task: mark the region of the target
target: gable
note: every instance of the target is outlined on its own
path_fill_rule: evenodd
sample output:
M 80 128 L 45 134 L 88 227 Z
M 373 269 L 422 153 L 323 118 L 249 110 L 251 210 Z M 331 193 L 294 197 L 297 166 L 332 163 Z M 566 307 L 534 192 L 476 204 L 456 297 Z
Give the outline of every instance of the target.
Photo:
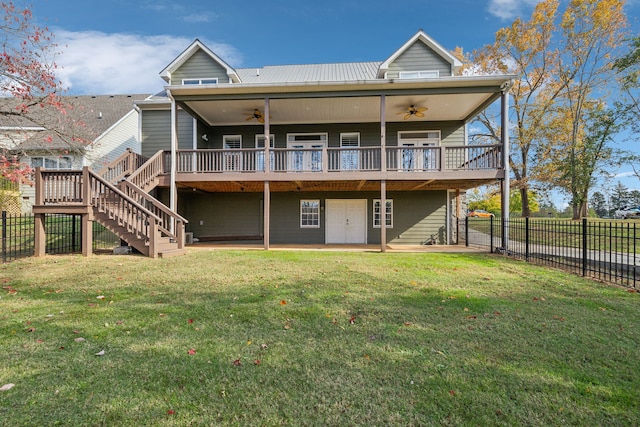
M 452 67 L 450 63 L 446 61 L 432 49 L 426 45 L 420 42 L 416 42 L 399 55 L 389 66 L 387 73 L 386 78 L 393 79 L 399 78 L 399 73 L 403 71 L 438 71 L 440 77 L 446 77 L 452 75 L 451 69 Z
M 202 50 L 198 50 L 171 74 L 170 85 L 181 85 L 183 79 L 217 78 L 219 83 L 229 83 L 229 77 L 227 73 L 227 69 Z

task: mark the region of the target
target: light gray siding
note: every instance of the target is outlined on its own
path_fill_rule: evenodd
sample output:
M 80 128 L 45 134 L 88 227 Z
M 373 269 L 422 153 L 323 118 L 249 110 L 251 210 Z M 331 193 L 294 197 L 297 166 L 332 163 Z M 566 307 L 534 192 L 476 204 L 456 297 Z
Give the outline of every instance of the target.
M 218 83 L 229 83 L 229 78 L 226 69 L 202 50 L 199 50 L 195 53 L 171 75 L 171 85 L 182 85 L 182 79 L 189 78 L 218 78 Z
M 90 145 L 85 155 L 85 165 L 89 166 L 94 170 L 99 170 L 103 167 L 123 154 L 128 147 L 136 153 L 140 153 L 140 143 L 138 139 L 138 113 L 133 110 Z
M 439 77 L 452 76 L 451 64 L 446 61 L 431 48 L 421 42 L 416 42 L 399 56 L 394 62 L 390 64 L 387 74 L 387 78 L 392 79 L 398 78 L 401 71 L 439 70 Z
M 171 114 L 169 110 L 145 110 L 141 113 L 142 127 L 141 154 L 146 157 L 150 157 L 160 150 L 170 150 L 171 146 Z M 178 149 L 192 149 L 193 121 L 190 115 L 183 111 L 179 111 L 178 116 Z

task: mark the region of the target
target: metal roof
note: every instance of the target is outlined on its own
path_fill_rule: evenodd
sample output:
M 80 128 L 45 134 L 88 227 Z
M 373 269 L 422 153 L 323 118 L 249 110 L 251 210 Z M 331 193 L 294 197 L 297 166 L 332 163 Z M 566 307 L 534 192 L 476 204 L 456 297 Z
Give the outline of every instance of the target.
M 354 62 L 348 63 L 308 64 L 267 66 L 260 68 L 244 68 L 236 70 L 243 83 L 275 83 L 316 82 L 359 81 L 376 79 L 377 72 L 381 62 Z

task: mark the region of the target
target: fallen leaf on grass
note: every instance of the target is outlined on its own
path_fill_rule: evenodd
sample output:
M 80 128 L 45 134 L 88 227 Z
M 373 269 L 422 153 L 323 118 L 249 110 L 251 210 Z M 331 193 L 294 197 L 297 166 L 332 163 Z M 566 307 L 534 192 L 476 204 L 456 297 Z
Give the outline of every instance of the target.
M 75 338 L 74 341 L 77 342 L 82 342 L 86 341 L 85 338 L 79 337 L 77 338 Z
M 14 387 L 16 385 L 12 383 L 7 383 L 9 384 L 6 384 L 1 387 L 0 386 L 0 391 L 7 391 Z
M 30 328 L 29 328 L 25 331 L 28 332 L 35 332 L 36 330 L 37 329 L 32 327 Z
M 456 391 L 454 390 L 449 390 L 449 394 L 452 396 L 455 396 L 456 395 Z
M 260 345 L 260 348 L 263 349 L 267 349 L 268 347 L 268 345 L 263 343 L 263 344 Z
M 194 355 L 196 354 L 196 350 L 192 348 L 188 350 L 188 355 Z
M 261 361 L 259 359 L 255 359 L 254 361 L 254 365 L 256 365 L 257 366 L 261 364 Z
M 353 325 L 354 323 L 355 325 L 356 316 L 355 315 L 351 316 L 351 317 L 349 321 L 349 323 Z
M 409 326 L 413 324 L 410 322 L 404 322 L 404 326 Z
M 96 298 L 101 300 L 106 298 L 105 297 L 104 295 L 100 295 L 96 297 Z
M 172 415 L 175 414 L 175 410 L 168 410 L 167 413 L 168 415 Z
M 280 302 L 280 306 L 281 305 L 283 306 L 287 304 L 287 301 L 285 300 L 281 300 Z
M 98 356 L 102 356 L 106 353 L 104 352 L 106 351 L 102 350 L 94 355 Z
M 242 364 L 240 359 L 237 359 L 232 362 L 232 364 L 235 366 L 241 366 Z
M 191 324 L 195 321 L 192 319 L 188 319 L 187 323 L 188 322 L 190 324 Z
M 628 289 L 627 292 L 632 293 L 640 293 L 640 291 L 636 289 Z

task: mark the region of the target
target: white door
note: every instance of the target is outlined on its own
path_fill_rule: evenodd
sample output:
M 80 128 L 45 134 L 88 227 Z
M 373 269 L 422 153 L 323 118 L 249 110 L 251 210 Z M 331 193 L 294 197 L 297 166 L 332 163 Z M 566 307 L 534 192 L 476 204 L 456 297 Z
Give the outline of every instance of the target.
M 326 215 L 325 219 L 326 235 L 326 244 L 366 244 L 366 212 L 367 204 L 366 199 L 328 199 L 326 202 Z

